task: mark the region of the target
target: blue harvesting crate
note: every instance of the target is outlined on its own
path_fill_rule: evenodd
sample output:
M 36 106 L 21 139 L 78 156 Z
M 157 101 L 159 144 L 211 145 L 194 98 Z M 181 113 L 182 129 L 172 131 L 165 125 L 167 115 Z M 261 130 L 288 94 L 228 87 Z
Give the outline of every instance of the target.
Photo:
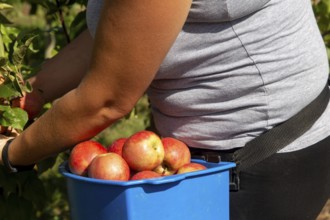
M 70 173 L 66 162 L 61 165 L 59 169 L 60 173 L 66 178 L 72 220 L 180 220 L 184 219 L 195 220 L 229 220 L 229 170 L 236 165 L 230 162 L 210 163 L 200 160 L 192 160 L 192 162 L 200 163 L 209 168 L 205 170 L 170 176 L 158 178 L 123 182 L 93 179 L 88 177 L 83 177 Z

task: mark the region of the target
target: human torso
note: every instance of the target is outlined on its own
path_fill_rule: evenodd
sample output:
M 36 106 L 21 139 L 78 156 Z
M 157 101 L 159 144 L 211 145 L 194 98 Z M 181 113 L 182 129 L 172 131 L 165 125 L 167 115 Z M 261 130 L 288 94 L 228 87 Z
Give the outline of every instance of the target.
M 322 89 L 328 76 L 328 63 L 322 39 L 319 34 L 309 0 L 261 0 L 257 1 L 237 0 L 194 0 L 187 21 L 174 44 L 166 57 L 148 91 L 157 128 L 162 136 L 174 136 L 184 141 L 191 147 L 219 149 L 227 149 L 241 147 L 248 141 L 289 118 L 315 98 Z M 330 134 L 329 128 L 325 128 L 325 122 L 330 119 L 329 108 L 312 129 L 284 150 L 289 151 L 302 148 Z M 93 31 L 96 23 L 95 15 L 100 5 L 90 3 L 88 17 L 89 28 Z

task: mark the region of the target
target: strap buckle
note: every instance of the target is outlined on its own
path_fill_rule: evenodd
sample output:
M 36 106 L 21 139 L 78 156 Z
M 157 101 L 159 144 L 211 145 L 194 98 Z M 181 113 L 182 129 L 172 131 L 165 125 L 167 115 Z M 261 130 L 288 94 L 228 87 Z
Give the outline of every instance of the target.
M 240 181 L 239 172 L 235 166 L 234 168 L 230 169 L 230 174 L 229 172 L 230 180 L 230 190 L 231 192 L 235 192 L 239 191 L 240 187 Z
M 193 152 L 192 154 L 192 158 L 195 159 L 199 159 L 212 163 L 220 163 L 221 161 L 221 155 L 219 152 L 215 152 L 204 151 L 200 152 Z M 239 172 L 237 168 L 236 167 L 229 169 L 229 188 L 231 192 L 235 192 L 239 191 L 240 187 L 240 183 Z

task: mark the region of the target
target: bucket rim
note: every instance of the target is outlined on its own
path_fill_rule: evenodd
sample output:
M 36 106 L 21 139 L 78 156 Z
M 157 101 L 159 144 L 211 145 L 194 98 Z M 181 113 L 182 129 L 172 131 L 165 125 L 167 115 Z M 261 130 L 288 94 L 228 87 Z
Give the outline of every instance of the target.
M 198 177 L 226 171 L 236 166 L 236 164 L 232 162 L 224 162 L 222 161 L 218 163 L 210 163 L 203 160 L 196 159 L 192 159 L 191 162 L 202 164 L 209 168 L 203 170 L 197 171 L 161 177 L 149 179 L 122 181 L 104 180 L 92 178 L 84 176 L 81 176 L 71 173 L 68 166 L 68 161 L 62 162 L 59 167 L 59 173 L 63 175 L 65 178 L 74 180 L 82 182 L 97 184 L 108 185 L 114 185 L 118 186 L 129 187 L 143 184 L 156 185 L 165 184 L 174 182 L 178 182 L 190 178 L 196 178 Z

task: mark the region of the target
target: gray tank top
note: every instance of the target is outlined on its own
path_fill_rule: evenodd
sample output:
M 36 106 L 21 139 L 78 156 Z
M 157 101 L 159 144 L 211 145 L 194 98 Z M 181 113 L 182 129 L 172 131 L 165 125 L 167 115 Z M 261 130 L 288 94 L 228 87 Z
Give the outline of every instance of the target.
M 327 80 L 329 71 L 327 56 L 324 44 L 318 29 L 311 6 L 310 0 L 194 0 L 186 22 L 176 41 L 164 60 L 148 91 L 156 126 L 162 136 L 173 136 L 185 142 L 191 147 L 215 149 L 230 149 L 244 146 L 247 142 L 291 117 L 315 98 L 322 90 Z M 330 126 L 326 126 L 330 119 L 330 106 L 309 131 L 285 148 L 280 152 L 288 152 L 304 148 L 321 140 L 330 134 Z M 87 21 L 90 32 L 94 35 L 102 2 L 89 0 L 87 15 Z

